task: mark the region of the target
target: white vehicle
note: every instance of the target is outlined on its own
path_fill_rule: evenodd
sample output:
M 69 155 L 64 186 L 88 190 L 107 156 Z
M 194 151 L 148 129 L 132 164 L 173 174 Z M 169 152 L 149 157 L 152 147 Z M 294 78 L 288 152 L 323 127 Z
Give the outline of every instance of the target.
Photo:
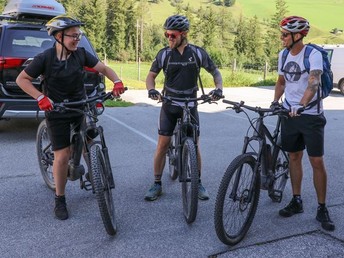
M 331 69 L 333 73 L 333 84 L 334 88 L 338 88 L 344 96 L 344 44 L 340 44 L 342 45 L 321 45 L 322 47 L 328 51 L 329 59 L 331 63 Z

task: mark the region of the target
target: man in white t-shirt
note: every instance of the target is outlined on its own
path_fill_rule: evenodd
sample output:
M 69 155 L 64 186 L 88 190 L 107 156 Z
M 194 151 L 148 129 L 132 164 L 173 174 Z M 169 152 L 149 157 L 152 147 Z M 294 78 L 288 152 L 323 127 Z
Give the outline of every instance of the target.
M 303 173 L 302 164 L 303 150 L 306 148 L 313 171 L 313 180 L 315 189 L 317 194 L 318 206 L 316 218 L 325 230 L 333 231 L 336 228 L 330 217 L 325 203 L 326 199 L 327 175 L 323 159 L 324 151 L 324 128 L 326 123 L 326 119 L 323 113 L 323 108 L 322 101 L 318 99 L 317 93 L 323 70 L 323 65 L 322 56 L 320 52 L 313 48 L 309 57 L 310 68 L 308 73 L 305 68 L 304 63 L 304 55 L 306 47 L 303 42 L 303 38 L 308 34 L 309 28 L 309 23 L 306 19 L 296 16 L 285 17 L 280 23 L 281 33 L 281 38 L 283 46 L 289 50 L 288 54 L 282 62 L 283 49 L 279 54 L 278 69 L 279 75 L 275 87 L 274 99 L 272 106 L 276 105 L 284 93 L 285 99 L 282 106 L 290 110 L 289 118 L 283 118 L 281 126 L 282 148 L 289 153 L 289 166 L 293 197 L 290 203 L 278 213 L 284 217 L 289 217 L 295 214 L 303 212 L 303 206 L 301 196 L 301 189 Z M 317 103 L 315 106 L 309 103 Z

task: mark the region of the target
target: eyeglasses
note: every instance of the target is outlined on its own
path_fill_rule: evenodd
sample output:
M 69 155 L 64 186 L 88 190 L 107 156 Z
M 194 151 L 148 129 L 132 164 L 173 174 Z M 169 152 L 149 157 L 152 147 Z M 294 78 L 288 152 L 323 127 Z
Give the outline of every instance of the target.
M 289 32 L 285 33 L 287 32 L 281 32 L 281 37 L 285 38 L 289 36 L 288 35 L 292 34 Z
M 83 35 L 83 33 L 79 33 L 81 34 L 72 34 L 74 35 L 62 34 L 65 36 L 73 38 L 73 40 L 77 41 L 81 40 L 81 39 Z
M 165 34 L 164 34 L 166 38 L 170 38 L 170 36 L 173 40 L 174 39 L 180 35 L 181 35 L 181 32 L 177 33 L 169 33 L 165 32 Z

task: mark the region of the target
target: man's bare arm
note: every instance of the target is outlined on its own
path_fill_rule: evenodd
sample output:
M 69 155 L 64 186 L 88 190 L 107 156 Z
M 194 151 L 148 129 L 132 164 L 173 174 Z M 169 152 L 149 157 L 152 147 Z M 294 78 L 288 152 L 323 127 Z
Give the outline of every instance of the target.
M 301 105 L 307 106 L 317 92 L 320 84 L 322 71 L 320 70 L 313 70 L 311 71 L 310 72 L 308 81 L 308 85 L 307 87 L 303 97 L 300 102 Z

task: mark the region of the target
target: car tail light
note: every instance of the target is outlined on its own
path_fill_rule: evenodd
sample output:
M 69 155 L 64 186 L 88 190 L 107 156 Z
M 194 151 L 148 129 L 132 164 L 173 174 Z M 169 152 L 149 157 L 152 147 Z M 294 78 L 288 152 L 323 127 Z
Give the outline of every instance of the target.
M 100 115 L 104 112 L 104 106 L 101 102 L 97 102 L 96 105 L 97 114 Z
M 8 57 L 0 57 L 0 71 L 4 70 L 5 69 L 9 69 L 14 68 L 21 67 L 26 60 L 26 58 L 22 58 Z

